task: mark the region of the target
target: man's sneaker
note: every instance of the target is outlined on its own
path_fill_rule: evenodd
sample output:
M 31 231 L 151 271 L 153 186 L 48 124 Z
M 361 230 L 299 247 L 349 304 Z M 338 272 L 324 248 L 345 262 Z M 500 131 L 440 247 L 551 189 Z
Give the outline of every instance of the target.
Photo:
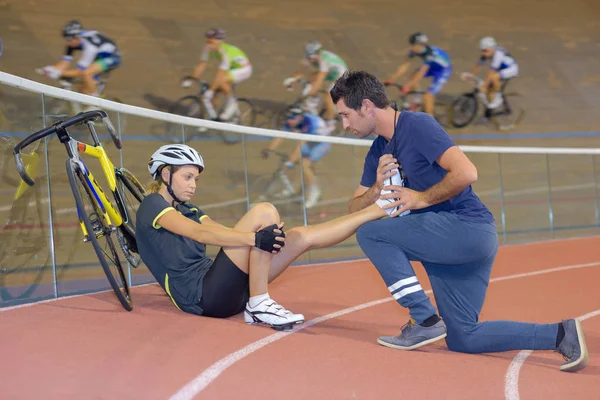
M 305 317 L 301 314 L 294 314 L 286 309 L 275 301 L 273 299 L 267 298 L 252 308 L 249 303 L 246 304 L 246 308 L 244 314 L 245 322 L 249 324 L 262 324 L 267 325 L 277 330 L 289 329 L 293 327 L 293 325 L 303 323 Z
M 586 366 L 588 359 L 588 354 L 584 336 L 580 321 L 576 319 L 569 319 L 562 322 L 565 334 L 556 351 L 562 355 L 566 362 L 563 363 L 560 367 L 560 371 L 573 372 L 578 371 Z
M 396 169 L 395 174 L 388 178 L 384 182 L 384 186 L 393 185 L 400 186 L 404 186 L 404 183 L 401 177 L 398 169 Z M 383 199 L 379 198 L 376 203 L 382 208 L 386 205 L 397 201 L 397 199 Z M 400 208 L 399 206 L 390 208 L 383 210 L 389 215 L 396 211 Z M 392 191 L 384 189 L 380 192 L 380 196 L 392 192 Z M 409 214 L 411 210 L 407 210 L 398 216 L 403 216 Z
M 446 337 L 446 328 L 445 323 L 441 319 L 435 324 L 429 327 L 424 327 L 418 324 L 411 318 L 408 323 L 403 326 L 401 334 L 397 336 L 383 336 L 378 339 L 377 342 L 384 346 L 402 350 L 412 350 L 431 343 Z

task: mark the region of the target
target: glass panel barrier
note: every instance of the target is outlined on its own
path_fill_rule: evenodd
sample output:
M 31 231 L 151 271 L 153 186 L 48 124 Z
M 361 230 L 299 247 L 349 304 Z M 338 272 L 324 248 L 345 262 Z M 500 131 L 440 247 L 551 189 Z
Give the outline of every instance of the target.
M 122 138 L 123 150 L 117 150 L 100 122 L 95 126 L 108 157 L 117 168 L 124 167 L 147 187 L 151 180 L 147 165 L 150 156 L 159 146 L 170 143 L 186 143 L 198 150 L 205 160 L 205 170 L 201 175 L 192 201 L 215 221 L 232 228 L 246 212 L 261 201 L 274 204 L 287 230 L 295 226 L 316 225 L 348 213 L 348 202 L 361 180 L 364 160 L 369 148 L 352 142 L 330 144 L 311 142 L 303 146 L 294 138 L 273 139 L 269 131 L 258 132 L 239 127 L 203 128 L 189 125 L 189 120 L 168 121 L 149 117 L 151 112 L 117 105 L 119 112 L 107 111 Z M 71 188 L 66 175 L 66 154 L 64 146 L 54 137 L 37 143 L 24 151 L 31 174 L 36 176 L 36 184 L 32 187 L 21 184 L 11 152 L 15 144 L 34 131 L 72 115 L 78 110 L 73 102 L 35 93 L 49 91 L 27 80 L 11 81 L 11 76 L 0 73 L 3 80 L 0 93 L 0 144 L 3 154 L 0 166 L 0 218 L 2 225 L 0 232 L 0 307 L 56 296 L 109 289 L 108 281 L 89 242 L 84 244 Z M 580 149 L 576 156 L 573 149 L 560 149 L 559 154 L 548 154 L 515 148 L 513 153 L 506 153 L 506 148 L 488 149 L 473 147 L 465 151 L 478 169 L 479 177 L 473 188 L 495 216 L 500 244 L 557 238 L 600 234 L 600 160 L 597 149 Z M 365 257 L 353 236 L 329 248 L 307 251 L 293 264 L 297 265 Z M 134 269 L 120 256 L 134 285 L 155 281 L 144 264 Z M 109 188 L 97 160 L 87 154 L 81 157 L 106 193 Z M 70 130 L 75 139 L 91 144 L 87 128 L 77 127 Z M 138 202 L 131 196 L 124 199 L 134 221 Z M 290 155 L 304 148 L 304 156 L 292 165 L 286 165 Z M 219 247 L 208 245 L 207 252 L 210 257 L 216 256 Z M 275 152 L 264 152 L 275 139 L 279 144 Z M 254 124 L 264 125 L 273 118 L 263 116 L 265 120 Z M 34 92 L 17 89 L 14 85 L 30 89 Z M 140 112 L 149 116 L 139 116 L 131 113 Z M 105 194 L 114 203 L 112 194 Z
M 550 189 L 548 181 L 548 171 L 545 155 L 531 154 L 500 154 L 501 174 L 503 186 L 502 199 L 506 215 L 506 226 L 507 242 L 511 243 L 532 240 L 552 239 L 553 235 L 553 218 L 550 199 Z
M 597 193 L 594 180 L 594 157 L 590 155 L 549 155 L 548 159 L 553 217 L 554 217 L 554 238 L 562 238 L 595 235 L 600 233 L 600 227 L 597 220 Z
M 43 139 L 22 149 L 22 160 L 27 172 L 35 182 L 34 186 L 29 186 L 20 178 L 12 152 L 15 145 L 30 134 L 43 128 L 43 106 L 42 95 L 23 91 L 2 85 L 0 96 L 0 181 L 0 305 L 4 307 L 43 299 L 54 296 L 54 275 L 52 257 L 46 143 Z

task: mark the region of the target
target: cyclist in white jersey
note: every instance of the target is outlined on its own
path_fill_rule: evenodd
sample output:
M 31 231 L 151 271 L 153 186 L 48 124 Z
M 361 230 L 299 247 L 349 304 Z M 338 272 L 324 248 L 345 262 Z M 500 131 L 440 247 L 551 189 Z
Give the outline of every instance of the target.
M 306 183 L 307 191 L 305 206 L 308 210 L 315 206 L 321 195 L 321 190 L 318 184 L 316 175 L 311 165 L 324 157 L 332 148 L 331 143 L 323 142 L 312 142 L 300 141 L 292 152 L 288 155 L 288 160 L 285 164 L 287 169 L 292 169 L 297 162 L 302 158 L 303 175 Z M 301 133 L 312 135 L 330 136 L 334 130 L 335 127 L 328 124 L 319 116 L 304 111 L 298 103 L 289 109 L 286 114 L 286 122 L 282 129 L 285 131 L 294 131 Z M 269 156 L 269 153 L 276 150 L 284 140 L 283 138 L 274 138 L 266 149 L 261 150 L 261 157 L 266 160 Z M 277 195 L 282 197 L 287 197 L 294 194 L 285 190 Z
M 59 62 L 54 65 L 44 67 L 42 70 L 45 75 L 52 79 L 67 78 L 81 78 L 83 85 L 80 92 L 88 95 L 97 96 L 97 79 L 99 74 L 108 72 L 120 66 L 121 62 L 121 55 L 119 49 L 114 41 L 96 31 L 90 30 L 84 30 L 82 25 L 77 21 L 69 21 L 63 29 L 63 36 L 67 45 L 65 54 Z M 73 60 L 73 54 L 80 50 L 83 53 L 77 62 L 75 69 L 67 69 L 70 64 Z
M 317 70 L 308 79 L 311 83 L 309 91 L 302 94 L 310 98 L 316 96 L 318 92 L 321 88 L 325 90 L 322 97 L 326 106 L 326 112 L 324 116 L 328 124 L 335 125 L 335 120 L 336 112 L 335 107 L 329 95 L 329 92 L 338 78 L 347 70 L 347 66 L 343 59 L 334 53 L 323 49 L 320 42 L 315 40 L 308 42 L 305 46 L 305 59 L 302 60 L 300 69 L 294 73 L 294 76 L 284 79 L 284 86 L 289 87 L 296 81 L 304 76 L 306 69 L 311 67 Z M 317 114 L 319 110 L 310 110 Z
M 226 121 L 233 115 L 237 108 L 237 102 L 233 92 L 232 85 L 248 79 L 252 74 L 252 66 L 246 54 L 240 49 L 230 44 L 224 42 L 226 35 L 225 30 L 214 28 L 209 30 L 205 33 L 206 41 L 206 45 L 201 55 L 201 60 L 196 66 L 191 76 L 198 80 L 206 68 L 208 61 L 212 58 L 216 59 L 220 62 L 216 76 L 211 84 L 209 89 L 203 95 L 203 103 L 211 120 L 217 120 Z M 212 102 L 216 90 L 219 90 L 227 96 L 226 104 L 222 113 L 218 118 Z M 182 87 L 190 87 L 193 82 L 186 80 L 182 82 Z
M 484 88 L 487 94 L 487 108 L 492 109 L 502 106 L 503 100 L 501 94 L 500 95 L 502 82 L 518 76 L 518 64 L 508 51 L 502 47 L 498 46 L 494 38 L 489 36 L 481 38 L 480 43 L 481 56 L 479 61 L 475 65 L 472 71 L 473 76 L 477 74 L 480 66 L 485 64 L 490 60 L 490 68 L 485 79 Z M 463 80 L 467 78 L 463 74 Z

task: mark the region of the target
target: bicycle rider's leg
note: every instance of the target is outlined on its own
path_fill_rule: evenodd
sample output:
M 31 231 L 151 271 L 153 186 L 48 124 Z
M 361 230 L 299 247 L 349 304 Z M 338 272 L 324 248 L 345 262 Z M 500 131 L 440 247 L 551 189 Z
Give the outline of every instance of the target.
M 105 73 L 117 68 L 120 64 L 120 57 L 112 55 L 114 56 L 99 58 L 93 63 L 83 72 L 82 79 L 83 84 L 82 93 L 94 96 L 100 95 L 97 91 L 98 87 L 98 75 Z
M 513 64 L 512 66 L 503 69 L 499 71 L 489 70 L 485 82 L 485 87 L 488 88 L 487 98 L 489 103 L 488 108 L 493 109 L 501 106 L 503 102 L 501 93 L 502 81 L 515 77 L 518 73 L 518 64 Z
M 321 195 L 321 190 L 318 184 L 316 176 L 312 167 L 312 164 L 320 159 L 331 150 L 331 143 L 307 143 L 302 147 L 303 172 L 305 179 L 307 191 L 306 201 L 305 205 L 307 209 L 315 206 Z
M 202 95 L 201 100 L 207 113 L 208 119 L 213 121 L 217 119 L 218 116 L 213 103 L 215 94 L 222 92 L 225 96 L 229 95 L 232 91 L 231 86 L 229 82 L 229 71 L 225 70 L 219 69 L 213 83 L 215 86 L 214 90 L 208 90 Z M 218 82 L 218 85 L 215 84 Z
M 220 116 L 220 120 L 229 120 L 238 109 L 237 101 L 232 89 L 232 84 L 236 84 L 248 79 L 252 74 L 252 65 L 248 65 L 243 67 L 232 70 L 228 72 L 227 81 L 222 86 L 222 90 L 227 97 L 224 109 Z
M 83 71 L 82 76 L 82 82 L 81 93 L 89 95 L 94 96 L 96 95 L 97 87 L 97 81 L 95 77 L 102 72 L 102 65 L 98 61 L 91 64 L 88 68 Z
M 323 84 L 325 92 L 323 94 L 323 99 L 325 104 L 326 110 L 325 115 L 324 113 L 324 118 L 328 124 L 333 125 L 335 124 L 336 110 L 335 106 L 331 97 L 329 94 L 330 91 L 333 87 L 337 78 L 332 80 L 326 80 Z
M 516 77 L 518 74 L 518 64 L 514 64 L 509 67 L 503 69 L 499 71 L 499 77 L 497 85 L 498 86 L 493 89 L 497 91 L 494 95 L 494 99 L 495 103 L 490 104 L 490 108 L 495 108 L 499 107 L 503 104 L 503 100 L 502 91 L 504 86 L 506 82 L 512 78 Z
M 450 76 L 452 71 L 449 67 L 448 69 L 431 75 L 432 77 L 432 82 L 427 91 L 423 96 L 423 104 L 424 112 L 434 117 L 435 101 L 435 97 L 445 85 Z

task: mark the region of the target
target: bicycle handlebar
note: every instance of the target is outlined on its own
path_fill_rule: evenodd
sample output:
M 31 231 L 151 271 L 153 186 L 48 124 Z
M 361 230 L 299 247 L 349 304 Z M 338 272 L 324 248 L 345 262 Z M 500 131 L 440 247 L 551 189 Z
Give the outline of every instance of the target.
M 396 83 L 390 82 L 392 83 L 384 83 L 384 86 L 390 86 L 395 87 L 399 90 L 402 90 L 402 85 L 400 85 Z
M 414 95 L 421 95 L 425 93 L 425 91 L 423 90 L 410 90 L 406 95 L 402 94 L 403 97 L 413 94 Z M 391 86 L 395 87 L 400 91 L 402 91 L 403 87 L 403 86 L 393 82 L 391 83 L 384 84 L 384 86 Z
M 80 113 L 64 121 L 59 121 L 49 127 L 36 132 L 30 135 L 16 145 L 13 150 L 13 153 L 19 174 L 23 181 L 30 186 L 34 186 L 35 182 L 27 173 L 26 168 L 23 162 L 21 154 L 22 149 L 43 138 L 53 134 L 57 133 L 81 122 L 88 123 L 100 118 L 110 134 L 114 144 L 119 149 L 123 148 L 120 140 L 116 135 L 115 129 L 106 112 L 102 110 L 94 110 Z
M 186 81 L 192 81 L 198 83 L 201 87 L 201 93 L 203 93 L 208 90 L 210 86 L 209 82 L 188 75 L 181 78 L 180 83 L 182 83 Z
M 262 150 L 261 149 L 261 153 L 265 152 L 266 153 L 272 154 L 278 157 L 282 163 L 286 163 L 284 162 L 288 161 L 289 157 L 287 153 L 281 152 L 277 150 L 271 150 L 266 148 Z

